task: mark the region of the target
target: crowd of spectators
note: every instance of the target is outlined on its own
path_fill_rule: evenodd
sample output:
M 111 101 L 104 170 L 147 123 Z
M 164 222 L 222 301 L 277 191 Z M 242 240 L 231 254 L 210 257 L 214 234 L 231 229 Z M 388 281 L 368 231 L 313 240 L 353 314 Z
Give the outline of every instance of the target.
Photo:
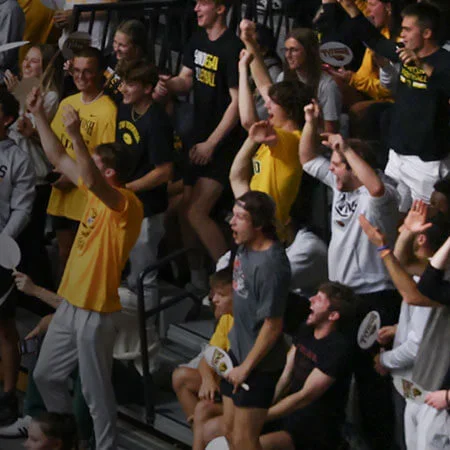
M 136 309 L 140 272 L 158 260 L 174 241 L 189 249 L 185 263 L 186 289 L 199 297 L 209 293 L 217 324 L 210 343 L 227 351 L 235 367 L 221 380 L 202 357 L 174 371 L 172 385 L 194 434 L 193 449 L 200 450 L 222 435 L 231 449 L 345 449 L 357 433 L 370 449 L 445 449 L 450 447 L 450 286 L 450 54 L 448 50 L 449 6 L 445 0 L 327 0 L 287 6 L 296 18 L 279 50 L 271 29 L 244 18 L 237 32 L 227 27 L 228 0 L 196 0 L 194 10 L 198 27 L 184 46 L 179 74 L 161 72 L 148 58 L 148 30 L 139 18 L 117 23 L 115 15 L 80 16 L 79 31 L 91 31 L 90 40 L 65 61 L 56 44 L 67 47 L 74 1 L 65 0 L 61 10 L 49 10 L 37 0 L 0 0 L 0 45 L 28 38 L 29 46 L 0 51 L 0 232 L 18 241 L 23 254 L 20 266 L 11 271 L 0 266 L 0 346 L 4 387 L 0 399 L 0 436 L 28 436 L 27 449 L 40 439 L 59 444 L 42 448 L 75 448 L 74 439 L 84 448 L 117 449 L 116 400 L 112 358 L 141 361 Z M 43 302 L 52 310 L 25 339 L 41 346 L 36 368 L 29 374 L 23 414 L 20 418 L 16 389 L 20 359 L 15 312 L 17 301 Z M 320 45 L 333 40 L 352 49 L 353 59 L 344 68 L 322 63 Z M 376 341 L 368 349 L 357 344 L 358 326 L 374 311 L 381 322 Z M 146 310 L 159 304 L 158 274 L 155 269 L 142 279 Z M 151 371 L 156 371 L 160 344 L 155 322 L 147 322 Z M 324 228 L 317 230 L 316 211 L 326 211 Z M 58 252 L 50 255 L 45 245 L 53 236 Z M 73 379 L 73 396 L 68 391 L 68 378 Z M 306 14 L 313 5 L 318 14 Z

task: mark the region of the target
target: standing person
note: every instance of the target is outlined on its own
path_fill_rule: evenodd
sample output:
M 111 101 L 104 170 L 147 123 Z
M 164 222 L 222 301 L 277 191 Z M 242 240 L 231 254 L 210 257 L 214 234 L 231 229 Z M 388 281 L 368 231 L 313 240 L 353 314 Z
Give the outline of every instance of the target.
M 68 104 L 64 110 L 64 127 L 73 145 L 76 161 L 70 157 L 48 124 L 39 90 L 33 89 L 28 99 L 28 109 L 34 114 L 38 131 L 50 162 L 85 193 L 87 202 L 72 250 L 57 294 L 65 299 L 58 308 L 45 337 L 34 373 L 36 384 L 49 411 L 71 412 L 71 399 L 67 386 L 68 377 L 78 363 L 83 393 L 93 419 L 97 450 L 113 450 L 117 448 L 116 415 L 116 405 L 111 379 L 112 357 L 117 314 L 121 308 L 118 293 L 122 272 L 131 249 L 138 238 L 143 217 L 142 204 L 133 192 L 123 188 L 131 168 L 129 150 L 115 143 L 99 145 L 91 158 L 80 129 L 82 123 L 77 112 Z
M 184 51 L 183 67 L 177 77 L 160 76 L 160 81 L 156 89 L 157 96 L 169 92 L 177 94 L 193 90 L 194 100 L 194 128 L 190 139 L 188 156 L 184 170 L 184 188 L 182 220 L 185 244 L 188 248 L 195 246 L 197 235 L 215 263 L 226 251 L 227 245 L 219 227 L 209 215 L 227 185 L 230 166 L 241 141 L 241 129 L 238 125 L 238 75 L 237 66 L 242 43 L 226 25 L 226 15 L 230 1 L 226 0 L 197 0 L 195 8 L 198 24 L 201 30 L 192 37 Z M 206 272 L 202 272 L 200 264 L 191 256 L 190 262 L 191 276 L 191 283 L 202 288 L 207 286 Z
M 104 69 L 104 60 L 100 51 L 94 48 L 88 47 L 77 53 L 73 60 L 72 72 L 74 81 L 79 93 L 75 94 L 64 99 L 60 104 L 52 123 L 52 129 L 70 157 L 75 158 L 72 141 L 64 126 L 63 119 L 63 112 L 68 104 L 78 112 L 82 122 L 81 132 L 85 143 L 91 154 L 99 144 L 114 141 L 115 137 L 116 107 L 111 99 L 103 95 L 102 84 L 102 76 Z M 59 254 L 59 265 L 62 273 L 68 258 L 86 203 L 86 195 L 63 174 L 53 185 L 47 211 L 53 218 L 53 224 L 58 242 Z
M 361 13 L 352 0 L 340 0 L 339 2 L 353 19 L 352 23 L 359 36 L 364 36 L 364 42 L 376 52 L 392 61 L 401 63 L 400 73 L 395 102 L 391 113 L 389 145 L 389 158 L 385 173 L 398 182 L 397 188 L 401 196 L 400 210 L 406 213 L 415 198 L 429 203 L 434 183 L 450 172 L 450 133 L 448 123 L 448 103 L 450 96 L 450 53 L 439 46 L 441 16 L 438 9 L 427 3 L 411 4 L 402 10 L 402 30 L 400 36 L 405 48 L 397 48 L 396 44 L 383 38 Z
M 221 383 L 224 408 L 224 423 L 227 439 L 232 449 L 260 449 L 259 436 L 271 404 L 277 381 L 285 362 L 286 354 L 282 336 L 283 318 L 290 282 L 290 267 L 284 249 L 277 239 L 274 221 L 275 207 L 273 200 L 266 194 L 256 191 L 249 191 L 236 200 L 233 210 L 233 216 L 230 222 L 234 240 L 238 247 L 233 267 L 233 310 L 234 324 L 229 334 L 230 344 L 230 354 L 235 366 Z M 249 391 L 243 390 L 241 385 L 244 381 L 250 386 Z
M 7 137 L 8 127 L 17 119 L 19 112 L 19 102 L 8 92 L 3 89 L 0 93 L 0 232 L 16 239 L 24 229 L 29 219 L 32 209 L 35 196 L 35 174 L 30 158 L 25 152 L 15 145 L 13 141 Z M 3 393 L 0 397 L 0 425 L 6 425 L 15 421 L 18 416 L 18 404 L 15 389 L 18 375 L 20 358 L 18 344 L 19 337 L 16 328 L 15 319 L 16 293 L 12 276 L 10 271 L 0 267 L 0 347 L 4 380 L 3 385 Z
M 129 333 L 135 334 L 138 342 L 138 330 L 136 326 L 137 297 L 139 276 L 142 271 L 157 261 L 159 244 L 165 232 L 164 218 L 168 203 L 167 184 L 172 177 L 173 167 L 173 131 L 170 120 L 163 107 L 152 99 L 153 89 L 158 80 L 157 69 L 145 60 L 134 60 L 123 64 L 119 74 L 122 80 L 120 89 L 123 99 L 118 111 L 116 133 L 116 141 L 128 147 L 131 153 L 133 170 L 125 187 L 135 193 L 144 205 L 144 216 L 139 237 L 130 254 L 129 274 L 127 276 L 127 287 L 135 294 L 129 297 L 131 301 L 125 304 L 126 300 L 122 298 L 123 307 L 130 307 L 131 319 Z M 157 270 L 147 274 L 144 280 L 144 297 L 146 309 L 158 306 Z M 150 337 L 155 351 L 158 347 L 158 336 L 154 329 L 153 324 L 149 323 Z
M 342 283 L 352 288 L 361 298 L 361 318 L 371 310 L 380 312 L 382 326 L 397 324 L 400 309 L 401 299 L 392 282 L 382 262 L 377 256 L 377 249 L 373 247 L 359 225 L 358 218 L 360 214 L 367 214 L 386 234 L 390 243 L 394 243 L 398 218 L 397 194 L 394 187 L 384 182 L 373 168 L 373 159 L 366 143 L 355 139 L 346 141 L 339 135 L 329 135 L 325 143 L 332 151 L 331 162 L 317 152 L 316 137 L 319 109 L 315 102 L 305 108 L 305 123 L 299 148 L 300 160 L 306 172 L 332 188 L 333 196 L 331 219 L 331 238 L 328 255 L 329 280 Z M 393 430 L 394 416 L 390 382 L 376 373 L 373 367 L 372 356 L 369 351 L 358 351 L 355 358 L 355 376 L 357 384 L 363 428 L 372 447 L 386 450 L 394 439 Z
M 25 16 L 21 8 L 16 0 L 0 0 L 0 45 L 22 40 L 25 28 Z M 15 73 L 18 71 L 18 49 L 13 49 L 0 53 L 0 80 L 4 80 L 4 70 L 9 69 Z

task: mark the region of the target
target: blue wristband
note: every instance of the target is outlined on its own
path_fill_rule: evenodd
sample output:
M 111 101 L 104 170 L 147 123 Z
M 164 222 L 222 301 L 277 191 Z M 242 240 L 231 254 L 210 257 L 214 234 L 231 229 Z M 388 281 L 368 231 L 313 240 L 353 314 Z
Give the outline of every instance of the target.
M 377 251 L 380 252 L 384 250 L 388 250 L 389 248 L 389 246 L 387 245 L 382 245 L 384 246 L 377 247 Z

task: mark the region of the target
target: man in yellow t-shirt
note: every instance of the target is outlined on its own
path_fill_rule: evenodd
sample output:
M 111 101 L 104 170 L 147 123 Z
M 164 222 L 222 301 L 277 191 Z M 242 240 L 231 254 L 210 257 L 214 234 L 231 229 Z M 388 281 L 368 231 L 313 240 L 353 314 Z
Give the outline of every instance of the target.
M 65 98 L 61 103 L 51 125 L 54 132 L 62 144 L 66 152 L 71 158 L 76 159 L 72 141 L 64 126 L 63 115 L 66 105 L 72 106 L 79 114 L 81 121 L 81 134 L 88 150 L 92 154 L 95 148 L 100 144 L 115 141 L 115 128 L 117 108 L 112 100 L 102 93 L 102 76 L 104 69 L 104 59 L 100 51 L 90 47 L 77 52 L 72 65 L 72 73 L 74 81 L 79 93 Z M 63 175 L 54 183 L 47 211 L 53 218 L 53 224 L 58 242 L 60 268 L 62 273 L 68 257 L 80 221 L 86 205 L 86 194 Z
M 72 404 L 67 385 L 68 376 L 78 364 L 83 392 L 93 419 L 97 450 L 113 450 L 117 448 L 116 416 L 116 405 L 111 379 L 112 358 L 115 332 L 115 318 L 121 308 L 118 295 L 121 274 L 131 249 L 138 238 L 143 217 L 143 206 L 134 193 L 122 187 L 128 179 L 131 159 L 127 149 L 115 143 L 98 145 L 91 158 L 82 133 L 83 121 L 73 107 L 66 105 L 63 111 L 63 124 L 74 149 L 75 159 L 70 157 L 48 123 L 44 112 L 42 98 L 38 89 L 34 89 L 29 96 L 28 109 L 34 114 L 37 129 L 47 157 L 60 173 L 85 193 L 87 202 L 58 293 L 64 299 L 57 309 L 46 335 L 34 373 L 36 384 L 48 410 L 58 412 L 70 412 Z
M 172 385 L 189 423 L 194 420 L 194 411 L 199 401 L 204 400 L 213 401 L 216 394 L 220 392 L 218 375 L 207 364 L 204 358 L 201 358 L 198 368 L 194 368 L 186 366 L 180 366 L 174 372 L 172 378 Z M 233 325 L 232 308 L 232 272 L 230 268 L 226 268 L 214 273 L 210 278 L 210 286 L 215 317 L 218 321 L 215 331 L 208 344 L 216 346 L 228 351 L 230 344 L 228 338 L 228 333 L 231 329 Z M 208 417 L 203 417 L 204 419 L 213 417 L 222 414 L 222 404 L 212 404 Z

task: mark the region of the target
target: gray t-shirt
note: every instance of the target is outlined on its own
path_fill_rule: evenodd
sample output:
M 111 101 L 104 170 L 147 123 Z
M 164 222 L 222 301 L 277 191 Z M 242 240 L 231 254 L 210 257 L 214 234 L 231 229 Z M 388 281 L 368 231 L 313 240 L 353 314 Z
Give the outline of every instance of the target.
M 279 242 L 274 242 L 269 249 L 262 251 L 256 251 L 250 250 L 243 246 L 239 247 L 233 266 L 233 310 L 234 324 L 229 334 L 231 349 L 239 363 L 243 362 L 254 345 L 265 319 L 283 317 L 286 305 L 287 296 L 289 291 L 291 274 L 289 262 L 282 246 Z M 277 371 L 284 367 L 286 355 L 282 335 L 263 359 L 257 366 L 257 370 L 270 371 Z
M 330 280 L 339 282 L 353 288 L 357 294 L 371 293 L 394 288 L 388 273 L 377 253 L 376 247 L 372 245 L 359 224 L 359 215 L 364 214 L 369 221 L 387 235 L 389 244 L 393 245 L 395 241 L 399 216 L 398 209 L 398 197 L 396 189 L 384 179 L 385 191 L 382 197 L 372 197 L 364 185 L 351 192 L 342 192 L 337 189 L 334 175 L 329 170 L 329 161 L 321 155 L 305 163 L 303 167 L 305 172 L 321 181 L 333 189 L 333 200 L 331 218 L 331 225 L 332 235 L 328 252 L 328 267 Z

